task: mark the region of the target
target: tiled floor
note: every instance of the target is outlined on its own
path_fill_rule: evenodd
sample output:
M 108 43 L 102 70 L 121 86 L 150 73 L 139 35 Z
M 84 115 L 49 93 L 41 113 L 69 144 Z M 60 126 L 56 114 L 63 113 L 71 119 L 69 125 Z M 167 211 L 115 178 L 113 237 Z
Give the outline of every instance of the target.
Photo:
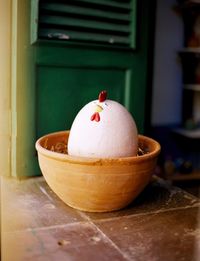
M 107 260 L 112 261 L 121 261 L 126 260 L 141 261 L 145 260 L 150 261 L 196 261 L 200 260 L 200 200 L 188 193 L 173 187 L 161 180 L 154 180 L 147 187 L 131 205 L 123 210 L 107 213 L 88 213 L 73 209 L 64 204 L 52 191 L 42 177 L 21 181 L 6 179 L 2 179 L 2 223 L 3 227 L 2 240 L 2 261 L 34 260 L 53 260 L 86 261 L 90 260 L 101 261 Z
M 192 181 L 176 182 L 175 181 L 174 185 L 179 187 L 185 190 L 191 194 L 199 198 L 200 198 L 200 180 L 190 180 Z

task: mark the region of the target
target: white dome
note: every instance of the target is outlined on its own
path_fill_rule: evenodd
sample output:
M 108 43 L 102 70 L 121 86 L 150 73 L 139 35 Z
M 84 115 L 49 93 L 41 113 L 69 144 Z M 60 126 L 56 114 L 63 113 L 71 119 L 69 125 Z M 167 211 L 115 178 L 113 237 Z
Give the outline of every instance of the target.
M 77 115 L 72 125 L 70 132 L 68 143 L 68 154 L 72 156 L 77 156 L 99 158 L 110 158 L 134 156 L 137 154 L 138 148 L 138 139 L 137 128 L 135 123 L 131 115 L 127 110 L 127 109 L 117 102 L 110 100 L 106 100 L 102 102 L 96 100 L 89 103 L 82 108 Z

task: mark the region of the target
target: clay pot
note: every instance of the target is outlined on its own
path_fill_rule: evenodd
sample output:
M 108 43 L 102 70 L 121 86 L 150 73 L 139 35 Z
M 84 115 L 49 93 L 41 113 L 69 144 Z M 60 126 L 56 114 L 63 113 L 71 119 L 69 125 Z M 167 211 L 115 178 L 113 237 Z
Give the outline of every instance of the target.
M 108 159 L 98 158 L 98 159 L 82 157 L 73 157 L 65 154 L 54 152 L 49 150 L 59 142 L 64 142 L 68 141 L 69 131 L 60 132 L 54 133 L 41 137 L 36 143 L 36 147 L 38 154 L 39 164 L 43 175 L 46 181 L 51 188 L 67 205 L 80 210 L 91 212 L 104 212 L 116 210 L 123 208 L 133 201 L 149 182 L 156 166 L 157 158 L 160 151 L 160 147 L 159 143 L 152 139 L 145 136 L 139 135 L 139 145 L 149 152 L 141 156 L 137 156 L 124 158 L 116 158 Z

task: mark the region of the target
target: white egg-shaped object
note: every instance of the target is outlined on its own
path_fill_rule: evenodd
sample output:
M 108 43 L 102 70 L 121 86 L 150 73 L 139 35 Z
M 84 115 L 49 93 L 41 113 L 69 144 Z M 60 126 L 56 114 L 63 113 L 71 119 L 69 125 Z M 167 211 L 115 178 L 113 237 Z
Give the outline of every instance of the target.
M 126 108 L 119 103 L 115 101 L 109 100 L 106 99 L 102 101 L 99 99 L 91 102 L 84 106 L 79 112 L 73 122 L 70 132 L 68 143 L 68 154 L 72 156 L 90 157 L 97 158 L 110 158 L 123 157 L 136 156 L 138 149 L 138 135 L 137 128 L 135 122 L 133 118 Z

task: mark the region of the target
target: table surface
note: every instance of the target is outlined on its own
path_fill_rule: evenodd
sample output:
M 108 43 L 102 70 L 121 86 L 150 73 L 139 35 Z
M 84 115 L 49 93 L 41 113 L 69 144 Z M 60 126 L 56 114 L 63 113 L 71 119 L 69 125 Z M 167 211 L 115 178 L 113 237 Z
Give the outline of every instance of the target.
M 1 202 L 2 218 L 2 261 L 32 260 L 36 261 L 39 260 L 44 261 L 49 260 L 98 261 L 121 261 L 125 260 L 142 261 L 146 260 L 149 261 L 195 261 L 200 260 L 200 200 L 193 196 L 182 190 L 171 186 L 163 180 L 154 178 L 145 189 L 132 204 L 122 210 L 108 213 L 90 213 L 77 210 L 67 206 L 56 196 L 46 183 L 42 177 L 19 181 L 1 177 L 1 190 L 2 198 Z

